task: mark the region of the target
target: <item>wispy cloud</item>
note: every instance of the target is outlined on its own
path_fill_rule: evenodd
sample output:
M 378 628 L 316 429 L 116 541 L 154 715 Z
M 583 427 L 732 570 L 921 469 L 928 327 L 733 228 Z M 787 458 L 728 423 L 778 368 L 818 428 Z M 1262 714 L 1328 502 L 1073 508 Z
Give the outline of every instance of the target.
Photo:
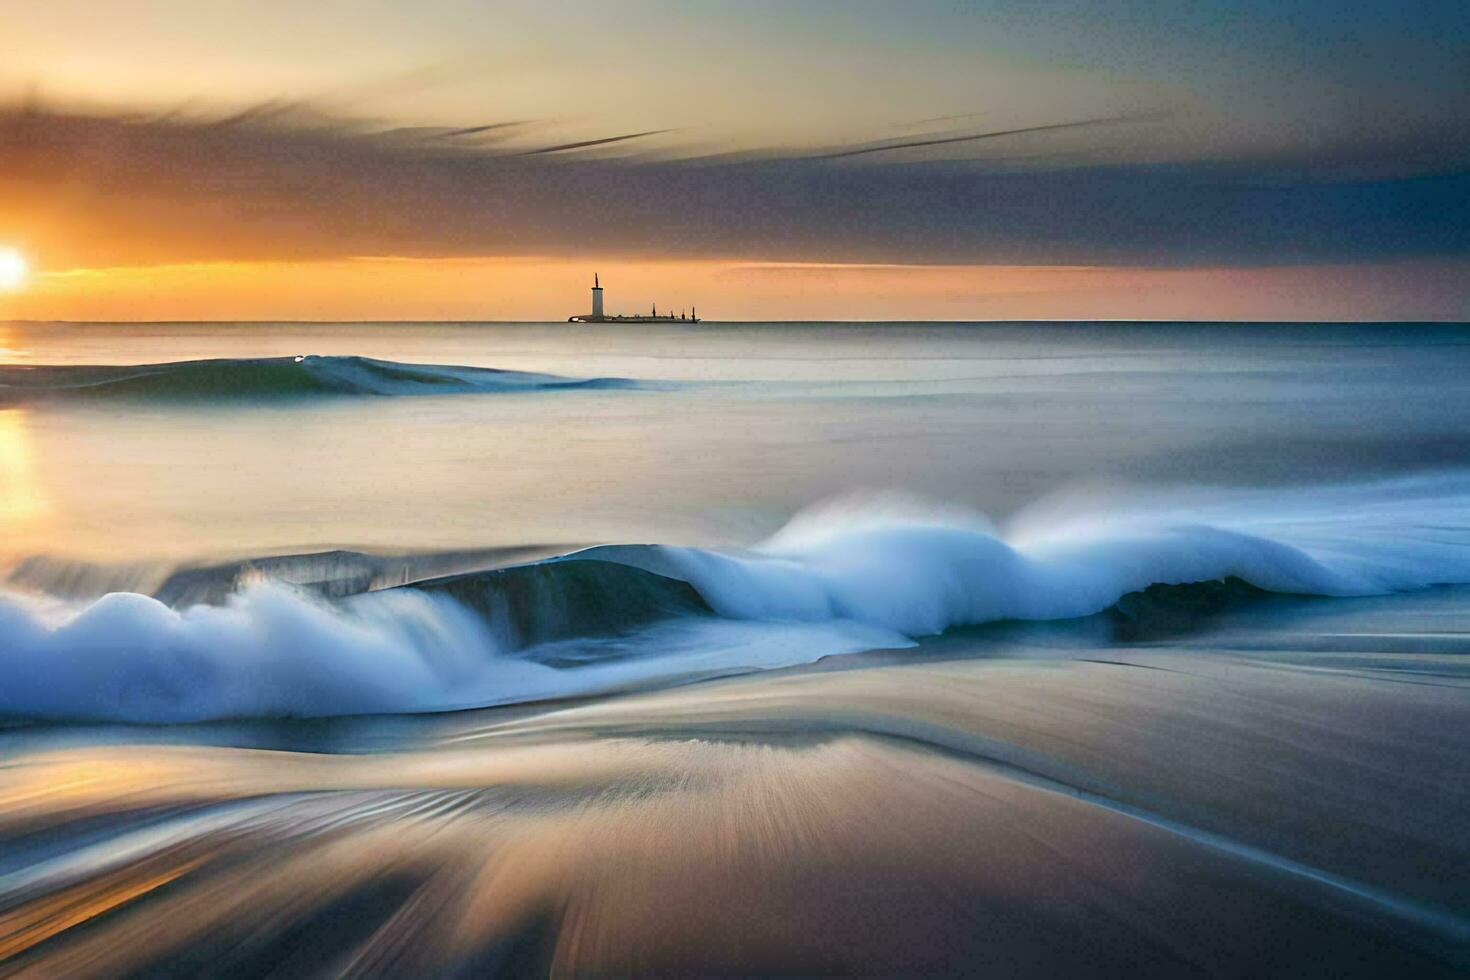
M 619 143 L 678 131 L 673 129 L 660 129 L 614 136 L 590 139 L 521 151 L 521 156 L 531 156 L 589 148 Z
M 346 256 L 605 255 L 791 262 L 1191 265 L 1260 265 L 1399 258 L 1470 253 L 1470 154 L 1457 139 L 1396 135 L 1316 146 L 1307 154 L 1118 163 L 1098 152 L 1139 127 L 1168 125 L 1167 120 L 1131 116 L 1055 121 L 969 133 L 938 131 L 802 154 L 774 150 L 733 155 L 629 155 L 623 152 L 670 130 L 648 130 L 566 142 L 529 143 L 552 128 L 529 120 L 495 120 L 462 127 L 384 127 L 328 114 L 309 103 L 281 100 L 225 115 L 79 112 L 30 103 L 0 110 L 0 234 L 24 239 L 53 266 Z
M 815 155 L 819 159 L 840 159 L 883 152 L 956 145 L 1025 134 L 1114 124 L 1151 119 L 1166 118 L 1164 113 L 1139 116 L 1118 116 L 997 130 L 971 134 L 880 142 Z

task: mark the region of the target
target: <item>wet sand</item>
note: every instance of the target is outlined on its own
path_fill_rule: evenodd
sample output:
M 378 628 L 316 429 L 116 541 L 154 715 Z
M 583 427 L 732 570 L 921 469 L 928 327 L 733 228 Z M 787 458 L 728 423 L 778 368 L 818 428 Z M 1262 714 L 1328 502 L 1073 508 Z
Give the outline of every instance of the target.
M 474 975 L 513 973 L 955 973 L 1001 975 L 1453 975 L 1470 967 L 1469 676 L 1456 659 L 1428 655 L 1363 666 L 1298 657 L 1122 647 L 1038 660 L 956 658 L 953 637 L 942 661 L 843 663 L 852 669 L 778 672 L 595 701 L 404 720 L 342 720 L 335 745 L 321 723 L 279 723 L 268 737 L 227 731 L 137 729 L 10 732 L 0 744 L 0 951 L 6 976 Z

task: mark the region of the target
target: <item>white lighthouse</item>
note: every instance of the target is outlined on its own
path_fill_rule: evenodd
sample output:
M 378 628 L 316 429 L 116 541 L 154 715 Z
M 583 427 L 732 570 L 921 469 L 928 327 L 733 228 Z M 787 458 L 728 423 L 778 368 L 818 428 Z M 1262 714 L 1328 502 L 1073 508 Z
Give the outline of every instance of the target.
M 592 288 L 592 303 L 591 316 L 595 319 L 600 319 L 604 317 L 603 292 L 596 272 L 594 275 L 594 285 Z

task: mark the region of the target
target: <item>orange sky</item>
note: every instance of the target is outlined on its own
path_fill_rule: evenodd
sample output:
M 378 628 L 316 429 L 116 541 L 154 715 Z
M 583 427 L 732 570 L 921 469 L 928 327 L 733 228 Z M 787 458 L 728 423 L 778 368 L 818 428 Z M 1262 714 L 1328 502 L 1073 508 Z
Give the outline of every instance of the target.
M 1465 220 L 1470 114 L 1462 97 L 1465 4 L 1283 4 L 1266 0 L 1178 5 L 1164 18 L 1149 4 L 946 2 L 627 0 L 614 5 L 560 0 L 524 5 L 445 0 L 383 5 L 341 0 L 289 4 L 226 0 L 49 0 L 8 9 L 0 41 L 0 247 L 26 252 L 33 273 L 23 290 L 0 291 L 1 319 L 560 319 L 585 310 L 592 271 L 603 274 L 611 313 L 696 305 L 710 319 L 1470 319 L 1470 225 Z
M 610 312 L 643 312 L 655 301 L 662 310 L 695 306 L 709 319 L 1037 319 L 1054 318 L 1223 319 L 1466 319 L 1462 284 L 1470 273 L 1470 261 L 1440 260 L 1383 264 L 1182 270 L 1051 266 L 935 266 L 771 264 L 707 261 L 610 261 L 599 264 Z M 64 270 L 38 269 L 20 291 L 0 295 L 0 318 L 49 320 L 344 319 L 557 320 L 586 310 L 592 269 L 586 261 L 548 258 L 362 259 L 278 262 L 225 262 Z

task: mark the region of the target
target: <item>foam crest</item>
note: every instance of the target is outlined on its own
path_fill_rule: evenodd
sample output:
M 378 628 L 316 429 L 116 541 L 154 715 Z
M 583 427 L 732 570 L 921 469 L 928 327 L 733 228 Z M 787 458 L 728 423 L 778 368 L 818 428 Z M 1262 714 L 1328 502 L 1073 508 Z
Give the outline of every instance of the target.
M 222 606 L 196 606 L 180 613 L 142 594 L 112 593 L 76 611 L 40 610 L 16 597 L 0 598 L 0 633 L 5 639 L 0 665 L 0 713 L 30 716 L 108 718 L 144 721 L 280 715 L 309 715 L 412 711 L 443 705 L 455 681 L 469 677 L 492 651 L 482 626 L 453 602 L 410 590 L 398 594 L 376 615 L 357 615 L 310 601 L 273 585 L 243 592 Z
M 1470 477 L 1451 474 L 1356 486 L 1245 492 L 1214 491 L 1074 492 L 1043 502 L 1021 514 L 1005 537 L 986 529 L 983 520 L 945 506 L 927 515 L 913 505 L 898 513 L 887 499 L 879 503 L 880 520 L 851 503 L 802 516 L 763 545 L 745 553 L 663 548 L 650 557 L 618 553 L 616 558 L 689 581 L 718 614 L 740 618 L 801 620 L 848 619 L 913 636 L 1003 619 L 1052 620 L 1092 615 L 1153 584 L 1177 585 L 1237 578 L 1267 591 L 1326 596 L 1372 595 L 1470 581 Z
M 1470 581 L 1470 475 L 1448 474 L 1367 485 L 1266 492 L 1094 490 L 1043 501 L 1018 517 L 1003 535 L 968 511 L 880 501 L 868 510 L 851 500 L 797 516 L 786 530 L 748 551 L 726 551 L 666 546 L 607 546 L 537 563 L 458 576 L 327 602 L 269 584 L 254 586 L 222 603 L 177 610 L 139 594 L 114 593 L 87 605 L 0 595 L 0 716 L 176 721 L 237 717 L 429 711 L 604 692 L 807 662 L 835 653 L 904 645 L 952 627 L 1004 620 L 1060 620 L 1089 616 L 1153 585 L 1188 585 L 1237 578 L 1266 591 L 1327 596 L 1364 596 Z
M 779 624 L 698 618 L 675 619 L 645 626 L 632 637 L 616 634 L 550 641 L 522 651 L 507 650 L 496 624 L 449 595 L 407 587 L 365 594 L 337 604 L 319 601 L 275 584 L 253 585 L 221 606 L 198 605 L 180 612 L 142 594 L 114 593 L 81 607 L 0 594 L 0 717 L 171 723 L 227 718 L 318 717 L 376 713 L 416 713 L 593 694 L 797 664 L 827 655 L 908 643 L 903 637 L 858 624 Z

